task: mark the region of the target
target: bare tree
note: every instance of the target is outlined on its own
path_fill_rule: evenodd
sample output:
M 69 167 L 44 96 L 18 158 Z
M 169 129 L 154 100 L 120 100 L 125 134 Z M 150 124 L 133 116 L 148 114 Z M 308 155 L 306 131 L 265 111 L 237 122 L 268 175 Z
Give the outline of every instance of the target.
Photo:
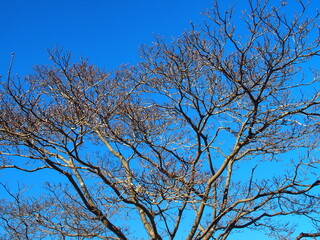
M 70 55 L 58 50 L 50 52 L 53 66 L 37 66 L 34 73 L 21 80 L 9 77 L 1 83 L 0 140 L 1 169 L 11 168 L 29 172 L 53 170 L 63 177 L 60 182 L 45 184 L 46 194 L 39 197 L 23 197 L 22 191 L 13 194 L 6 185 L 2 185 L 13 201 L 2 200 L 0 225 L 6 230 L 7 237 L 18 239 L 64 238 L 138 239 L 143 237 L 137 224 L 141 225 L 150 239 L 227 239 L 231 233 L 247 229 L 263 231 L 276 239 L 297 239 L 320 236 L 319 221 L 319 127 L 319 79 L 316 70 L 310 69 L 313 58 L 319 55 L 319 13 L 306 17 L 308 4 L 302 1 L 298 2 L 300 10 L 291 17 L 285 15 L 288 3 L 248 0 L 248 8 L 241 16 L 231 8 L 223 10 L 215 0 L 211 10 L 205 13 L 209 20 L 200 27 L 191 29 L 170 44 L 159 38 L 153 46 L 141 49 L 142 62 L 133 67 L 123 67 L 113 73 L 107 73 L 89 64 L 86 60 L 72 64 Z M 315 226 L 312 232 L 294 232 L 294 215 Z

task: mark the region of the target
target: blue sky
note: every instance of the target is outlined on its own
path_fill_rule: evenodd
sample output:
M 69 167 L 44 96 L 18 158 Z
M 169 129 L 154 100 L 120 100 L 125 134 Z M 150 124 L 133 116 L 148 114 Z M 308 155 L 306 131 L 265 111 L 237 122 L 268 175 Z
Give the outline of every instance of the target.
M 133 64 L 139 60 L 137 50 L 141 44 L 151 44 L 154 39 L 154 34 L 169 37 L 176 37 L 190 26 L 190 21 L 199 22 L 206 18 L 198 13 L 211 6 L 211 0 L 188 1 L 184 0 L 134 0 L 63 0 L 0 0 L 0 28 L 1 32 L 0 47 L 0 74 L 5 76 L 10 60 L 10 53 L 15 52 L 14 72 L 23 75 L 30 73 L 32 67 L 36 64 L 46 64 L 48 59 L 46 50 L 57 46 L 73 52 L 75 56 L 89 57 L 91 63 L 104 67 L 108 70 L 113 69 L 122 64 Z
M 168 39 L 179 36 L 184 30 L 189 28 L 191 21 L 197 24 L 207 18 L 199 13 L 211 7 L 211 0 L 86 0 L 0 0 L 0 29 L 1 33 L 0 44 L 0 75 L 6 76 L 10 60 L 10 53 L 14 52 L 15 56 L 13 73 L 17 73 L 21 76 L 30 73 L 34 64 L 44 64 L 48 63 L 47 49 L 51 49 L 55 47 L 62 47 L 66 50 L 71 51 L 76 56 L 88 57 L 90 62 L 109 70 L 117 68 L 120 64 L 135 64 L 139 59 L 137 51 L 141 44 L 151 45 L 155 35 L 164 36 Z M 237 0 L 237 5 L 241 7 L 246 4 L 247 0 Z M 316 1 L 312 1 L 311 9 L 318 7 Z M 231 1 L 220 1 L 230 3 Z
M 164 36 L 168 39 L 177 36 L 190 27 L 190 22 L 200 23 L 206 18 L 199 13 L 212 5 L 210 0 L 89 0 L 0 0 L 0 29 L 1 33 L 0 44 L 0 75 L 5 77 L 10 63 L 10 53 L 14 52 L 15 58 L 12 73 L 22 76 L 31 72 L 33 66 L 37 64 L 48 64 L 47 48 L 62 47 L 66 50 L 73 52 L 76 57 L 81 56 L 89 58 L 90 62 L 111 71 L 122 64 L 133 64 L 140 60 L 137 51 L 141 44 L 151 44 L 154 39 L 154 35 Z M 265 239 L 256 233 L 239 239 Z M 238 0 L 238 2 L 246 2 L 246 0 Z M 34 177 L 31 181 L 37 181 Z

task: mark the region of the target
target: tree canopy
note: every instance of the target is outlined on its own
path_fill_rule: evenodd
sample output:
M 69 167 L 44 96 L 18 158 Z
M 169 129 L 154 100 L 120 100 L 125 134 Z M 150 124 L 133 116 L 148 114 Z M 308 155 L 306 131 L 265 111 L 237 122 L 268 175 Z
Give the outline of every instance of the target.
M 33 73 L 20 80 L 9 75 L 1 80 L 0 97 L 0 169 L 13 169 L 30 172 L 51 170 L 58 173 L 62 180 L 45 183 L 43 196 L 24 196 L 23 191 L 13 192 L 2 182 L 3 187 L 11 197 L 0 201 L 0 223 L 3 239 L 43 239 L 47 237 L 62 239 L 72 237 L 80 239 L 141 239 L 144 231 L 148 239 L 227 239 L 234 232 L 249 229 L 262 231 L 276 239 L 297 239 L 320 236 L 319 197 L 319 78 L 314 59 L 319 56 L 319 13 L 309 14 L 308 3 L 299 0 L 299 11 L 290 16 L 285 14 L 292 3 L 248 0 L 248 8 L 240 14 L 232 8 L 222 9 L 217 0 L 205 14 L 208 20 L 201 26 L 194 26 L 172 42 L 158 37 L 152 46 L 141 47 L 140 54 L 143 60 L 134 66 L 123 66 L 113 72 L 106 72 L 83 60 L 74 63 L 70 53 L 57 49 L 50 51 L 51 65 L 37 65 Z M 294 215 L 314 225 L 314 231 L 296 232 Z

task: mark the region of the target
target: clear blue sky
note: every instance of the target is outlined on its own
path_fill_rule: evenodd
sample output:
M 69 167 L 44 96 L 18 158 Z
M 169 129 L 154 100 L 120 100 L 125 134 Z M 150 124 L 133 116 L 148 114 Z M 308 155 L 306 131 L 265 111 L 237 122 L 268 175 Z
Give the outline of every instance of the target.
M 32 67 L 37 64 L 48 64 L 47 48 L 62 47 L 66 50 L 73 52 L 75 56 L 88 57 L 91 63 L 104 67 L 108 70 L 114 69 L 123 64 L 133 64 L 140 60 L 137 53 L 138 47 L 142 44 L 151 44 L 154 39 L 154 34 L 164 36 L 168 39 L 177 36 L 190 27 L 190 22 L 200 23 L 206 18 L 199 13 L 212 5 L 210 0 L 0 0 L 0 75 L 6 76 L 10 61 L 10 52 L 15 52 L 15 58 L 13 72 L 22 76 L 31 72 Z M 240 239 L 266 239 L 255 234 Z M 246 2 L 246 0 L 235 0 L 235 2 Z M 315 0 L 312 4 L 318 4 Z
M 75 56 L 89 57 L 91 63 L 104 67 L 108 70 L 113 69 L 122 64 L 134 64 L 138 59 L 137 49 L 142 44 L 150 44 L 154 38 L 152 34 L 158 34 L 169 38 L 177 36 L 190 26 L 190 21 L 200 22 L 206 18 L 198 13 L 211 6 L 211 0 L 99 0 L 0 0 L 0 28 L 1 32 L 0 45 L 0 75 L 5 76 L 10 60 L 10 53 L 15 52 L 14 73 L 21 75 L 30 73 L 32 66 L 36 64 L 46 64 L 48 59 L 46 50 L 57 46 L 73 52 Z

